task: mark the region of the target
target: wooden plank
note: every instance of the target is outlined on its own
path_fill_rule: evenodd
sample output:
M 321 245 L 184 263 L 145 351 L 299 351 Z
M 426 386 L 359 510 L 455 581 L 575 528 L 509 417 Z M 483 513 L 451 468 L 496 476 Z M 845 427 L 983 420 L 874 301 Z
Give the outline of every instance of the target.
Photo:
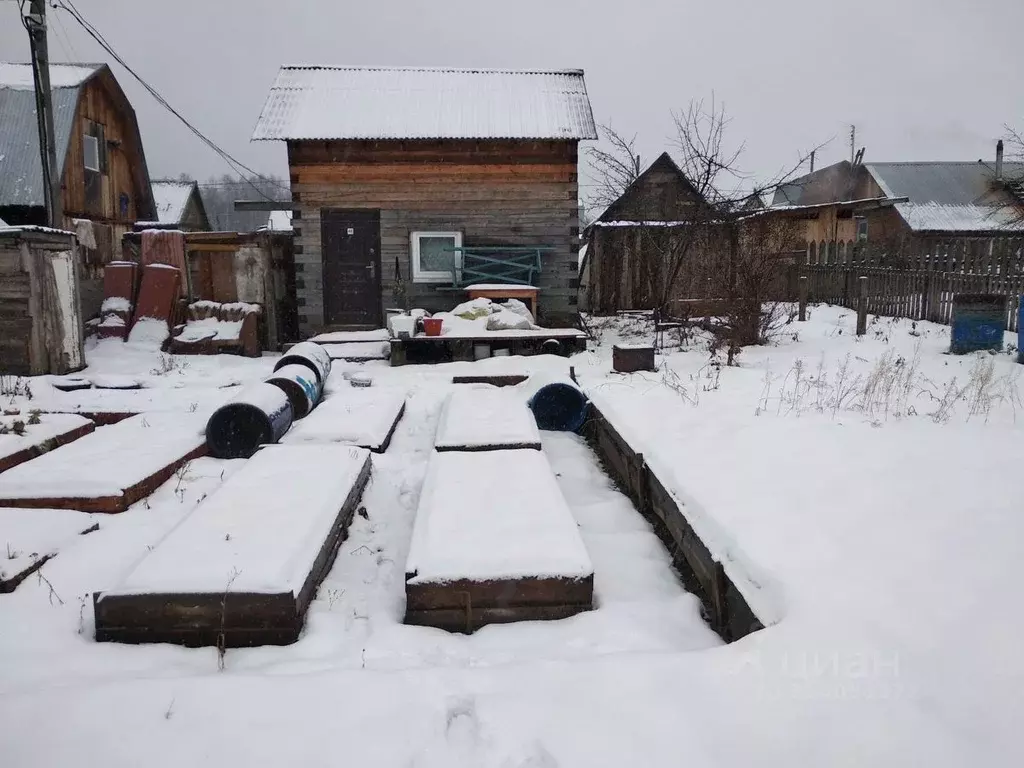
M 514 386 L 523 382 L 529 378 L 529 374 L 508 374 L 504 375 L 459 375 L 453 376 L 452 380 L 454 384 L 487 384 L 499 387 L 510 386 Z
M 291 643 L 298 639 L 309 603 L 337 555 L 370 475 L 371 461 L 367 451 L 344 446 L 271 446 L 261 450 L 142 559 L 117 588 L 93 596 L 97 641 L 138 642 L 169 642 L 192 646 L 233 647 Z

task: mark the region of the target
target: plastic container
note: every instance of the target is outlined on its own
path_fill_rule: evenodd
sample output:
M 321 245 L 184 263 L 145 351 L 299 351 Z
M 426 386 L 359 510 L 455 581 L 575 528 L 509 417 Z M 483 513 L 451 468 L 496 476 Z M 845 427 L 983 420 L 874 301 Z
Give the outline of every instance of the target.
M 1024 364 L 1024 296 L 1019 297 L 1018 318 L 1018 354 L 1017 359 L 1018 363 Z
M 295 363 L 284 366 L 276 370 L 265 381 L 283 390 L 291 403 L 294 419 L 302 419 L 316 407 L 322 397 L 323 385 L 314 372 L 308 366 Z
M 313 370 L 322 385 L 325 384 L 331 369 L 331 358 L 327 351 L 321 346 L 312 342 L 302 342 L 290 348 L 278 361 L 274 368 L 275 372 L 287 365 L 298 364 L 304 365 Z
M 443 319 L 439 318 L 423 318 L 422 320 L 425 336 L 436 337 L 441 335 Z
M 489 358 L 491 355 L 491 349 L 489 344 L 477 344 L 473 346 L 474 352 L 474 356 L 475 360 L 480 360 Z
M 953 297 L 951 340 L 951 353 L 962 354 L 982 350 L 1003 350 L 1003 337 L 1006 327 L 1007 297 L 1002 295 L 984 294 L 958 294 Z
M 534 415 L 538 428 L 542 430 L 576 432 L 585 424 L 588 408 L 588 399 L 579 387 L 568 378 L 559 378 L 535 374 L 524 384 L 525 390 L 529 395 L 528 404 Z
M 247 388 L 233 400 L 222 406 L 214 412 L 207 423 L 206 432 L 207 443 L 210 455 L 216 458 L 247 458 L 253 455 L 262 444 L 276 443 L 287 431 L 294 420 L 291 403 L 282 388 L 266 383 L 260 383 Z

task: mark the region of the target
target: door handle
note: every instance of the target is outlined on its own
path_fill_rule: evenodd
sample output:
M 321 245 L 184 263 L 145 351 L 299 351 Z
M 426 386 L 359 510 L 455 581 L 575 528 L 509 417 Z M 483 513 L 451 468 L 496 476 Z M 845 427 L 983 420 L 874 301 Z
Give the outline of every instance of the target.
M 376 273 L 376 267 L 375 263 L 371 263 L 366 266 L 366 268 L 370 273 L 371 279 L 375 279 Z

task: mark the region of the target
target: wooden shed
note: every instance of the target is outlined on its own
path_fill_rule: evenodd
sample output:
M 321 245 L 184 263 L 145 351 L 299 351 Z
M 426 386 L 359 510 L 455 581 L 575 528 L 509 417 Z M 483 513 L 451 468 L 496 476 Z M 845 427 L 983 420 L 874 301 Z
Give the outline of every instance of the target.
M 577 267 L 585 275 L 586 291 L 584 302 L 589 312 L 601 314 L 625 310 L 651 309 L 657 307 L 660 282 L 665 279 L 665 253 L 670 251 L 671 239 L 684 236 L 683 230 L 706 218 L 699 213 L 707 210 L 707 203 L 667 152 L 659 156 L 587 229 L 585 236 L 586 257 Z
M 326 329 L 380 327 L 385 307 L 420 307 L 433 311 L 449 309 L 467 297 L 466 287 L 473 283 L 523 283 L 538 288 L 538 313 L 544 325 L 571 324 L 576 314 L 578 279 L 578 142 L 597 137 L 582 71 L 511 71 L 338 67 L 285 67 L 279 72 L 253 134 L 255 140 L 286 140 L 294 215 L 296 284 L 300 330 L 304 336 Z
M 40 227 L 0 227 L 0 373 L 21 375 L 64 374 L 82 369 L 85 365 L 76 244 L 74 234 Z
M 58 167 L 61 174 L 62 228 L 78 234 L 83 311 L 87 319 L 100 310 L 104 264 L 121 258 L 121 239 L 137 220 L 157 219 L 138 123 L 130 102 L 106 64 L 50 64 L 50 73 Z M 0 63 L 0 216 L 11 225 L 47 225 L 31 64 Z

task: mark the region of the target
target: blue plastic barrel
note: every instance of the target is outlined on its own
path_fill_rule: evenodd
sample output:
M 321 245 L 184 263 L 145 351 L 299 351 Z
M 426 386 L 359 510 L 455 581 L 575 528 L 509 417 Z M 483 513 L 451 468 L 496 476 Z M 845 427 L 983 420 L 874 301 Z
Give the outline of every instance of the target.
M 290 400 L 294 419 L 301 419 L 310 413 L 320 401 L 323 390 L 323 385 L 313 369 L 305 365 L 291 364 L 275 369 L 271 376 L 267 378 L 266 382 L 282 389 Z
M 538 389 L 528 403 L 534 415 L 538 428 L 542 430 L 576 432 L 583 426 L 587 413 L 587 398 L 579 388 L 570 383 L 558 381 L 545 384 Z
M 1002 295 L 984 294 L 958 294 L 953 297 L 951 343 L 951 353 L 962 354 L 982 350 L 994 350 L 998 351 L 1003 349 L 1003 336 L 1006 329 L 1007 297 Z
M 235 398 L 215 411 L 209 419 L 206 430 L 207 443 L 210 454 L 216 458 L 250 458 L 262 444 L 276 443 L 290 428 L 293 418 L 291 402 L 283 390 L 271 384 L 261 383 L 247 388 Z
M 1024 296 L 1019 297 L 1018 320 L 1018 342 L 1017 346 L 1018 350 L 1018 363 L 1024 364 Z

